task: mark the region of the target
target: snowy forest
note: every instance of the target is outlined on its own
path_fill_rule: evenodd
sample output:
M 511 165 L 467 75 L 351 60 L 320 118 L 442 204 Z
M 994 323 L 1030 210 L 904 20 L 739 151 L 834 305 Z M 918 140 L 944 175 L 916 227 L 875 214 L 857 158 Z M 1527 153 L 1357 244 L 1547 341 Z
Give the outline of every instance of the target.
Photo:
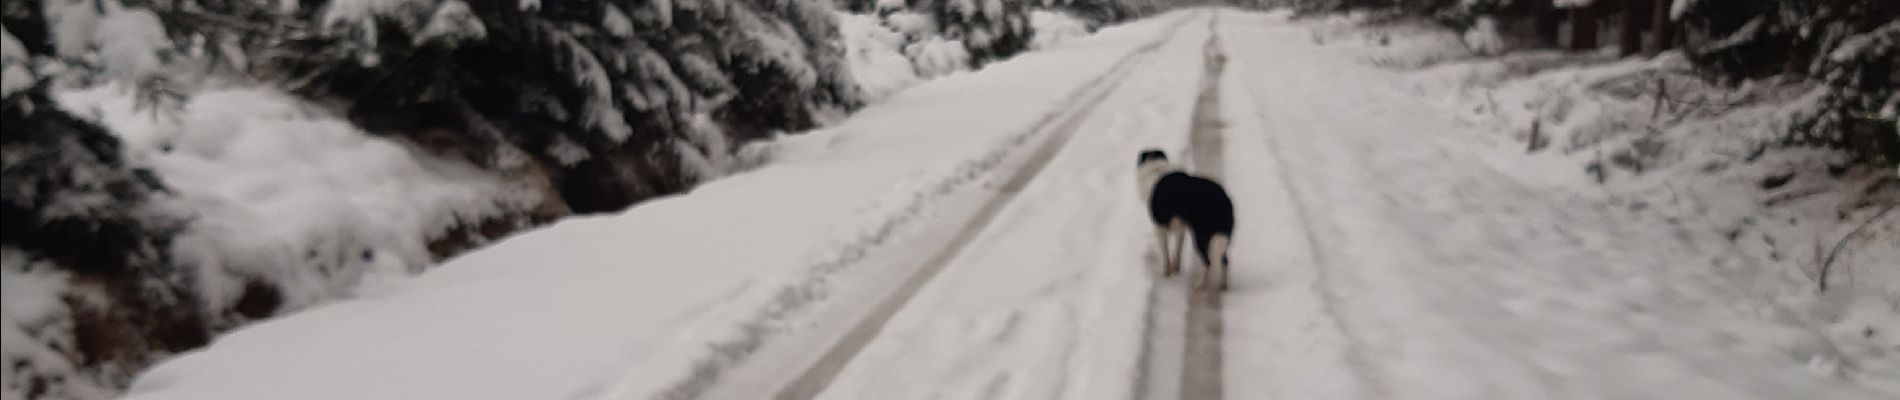
M 1112 25 L 1183 6 L 1286 7 L 1308 16 L 1356 12 L 1372 15 L 1370 23 L 1421 23 L 1458 32 L 1472 58 L 1548 51 L 1603 59 L 1656 58 L 1684 69 L 1683 80 L 1645 74 L 1620 83 L 1632 91 L 1655 92 L 1656 107 L 1681 115 L 1715 115 L 1735 107 L 1701 93 L 1760 87 L 1761 96 L 1790 97 L 1782 130 L 1744 138 L 1749 159 L 1786 151 L 1820 151 L 1830 171 L 1900 174 L 1900 2 L 1889 0 L 1210 0 L 307 0 L 8 0 L 0 10 L 0 119 L 4 180 L 0 185 L 0 282 L 4 282 L 0 391 L 9 399 L 95 399 L 115 397 L 145 368 L 249 323 L 360 295 L 512 234 L 572 216 L 611 213 L 772 161 L 775 140 L 826 126 L 921 82 L 974 70 Z M 1651 166 L 1653 141 L 1621 137 L 1607 159 L 1582 171 L 1602 178 Z M 1558 147 L 1580 147 L 1587 134 L 1541 115 L 1514 116 L 1533 151 L 1550 144 L 1549 131 L 1571 129 Z M 1880 179 L 1850 190 L 1894 191 L 1897 179 Z

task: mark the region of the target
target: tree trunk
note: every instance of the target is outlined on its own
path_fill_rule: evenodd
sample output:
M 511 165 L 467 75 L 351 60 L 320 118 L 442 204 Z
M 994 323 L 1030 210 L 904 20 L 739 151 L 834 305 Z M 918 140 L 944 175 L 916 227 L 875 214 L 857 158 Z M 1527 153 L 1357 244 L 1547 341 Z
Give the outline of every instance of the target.
M 1625 57 L 1635 55 L 1642 51 L 1642 41 L 1643 26 L 1649 22 L 1642 18 L 1645 14 L 1638 11 L 1647 9 L 1644 0 L 1623 0 L 1622 4 L 1619 41 L 1619 55 Z
M 1574 50 L 1593 50 L 1598 47 L 1597 38 L 1597 27 L 1595 13 L 1592 6 L 1585 6 L 1570 9 L 1570 28 L 1571 32 L 1569 49 Z
M 1533 1 L 1531 7 L 1534 18 L 1536 34 L 1541 46 L 1549 48 L 1556 48 L 1561 46 L 1560 40 L 1561 24 L 1564 18 L 1563 12 L 1554 8 L 1546 1 Z
M 1674 31 L 1670 15 L 1671 7 L 1673 0 L 1653 0 L 1654 8 L 1651 16 L 1653 37 L 1652 44 L 1648 51 L 1649 55 L 1654 56 L 1673 47 L 1673 35 Z

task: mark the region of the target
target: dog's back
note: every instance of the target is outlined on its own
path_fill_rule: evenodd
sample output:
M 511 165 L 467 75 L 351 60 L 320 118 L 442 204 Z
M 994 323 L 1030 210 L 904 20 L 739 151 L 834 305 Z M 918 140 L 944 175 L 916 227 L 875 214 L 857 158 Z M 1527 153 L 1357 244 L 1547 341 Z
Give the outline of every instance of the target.
M 1172 172 L 1161 176 L 1155 183 L 1149 201 L 1150 216 L 1156 224 L 1164 224 L 1177 218 L 1188 225 L 1194 237 L 1197 249 L 1201 250 L 1203 261 L 1207 261 L 1208 242 L 1217 235 L 1230 237 L 1235 224 L 1231 199 L 1220 185 L 1214 181 L 1180 172 Z

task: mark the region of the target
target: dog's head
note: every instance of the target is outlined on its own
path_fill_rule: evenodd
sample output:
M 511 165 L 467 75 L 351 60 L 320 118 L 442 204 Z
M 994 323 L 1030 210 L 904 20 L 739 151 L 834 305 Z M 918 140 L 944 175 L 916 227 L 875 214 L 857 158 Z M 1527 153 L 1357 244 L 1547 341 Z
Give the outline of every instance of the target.
M 1174 166 L 1169 162 L 1164 152 L 1158 149 L 1151 149 L 1140 151 L 1138 158 L 1137 171 L 1139 179 L 1139 184 L 1142 189 L 1144 198 L 1150 195 L 1148 191 L 1162 175 L 1175 170 Z

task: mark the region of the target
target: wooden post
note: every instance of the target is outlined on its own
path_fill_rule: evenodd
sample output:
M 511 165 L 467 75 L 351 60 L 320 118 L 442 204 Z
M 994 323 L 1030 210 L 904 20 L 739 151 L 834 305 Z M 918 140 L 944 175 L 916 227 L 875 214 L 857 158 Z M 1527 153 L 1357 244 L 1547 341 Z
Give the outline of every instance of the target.
M 1647 53 L 1651 56 L 1656 55 L 1673 47 L 1673 36 L 1674 30 L 1670 14 L 1673 0 L 1655 0 L 1652 16 L 1652 24 L 1651 29 L 1654 39 Z
M 1569 9 L 1569 18 L 1571 34 L 1569 48 L 1573 50 L 1593 50 L 1598 47 L 1597 38 L 1597 26 L 1593 6 L 1583 6 Z

